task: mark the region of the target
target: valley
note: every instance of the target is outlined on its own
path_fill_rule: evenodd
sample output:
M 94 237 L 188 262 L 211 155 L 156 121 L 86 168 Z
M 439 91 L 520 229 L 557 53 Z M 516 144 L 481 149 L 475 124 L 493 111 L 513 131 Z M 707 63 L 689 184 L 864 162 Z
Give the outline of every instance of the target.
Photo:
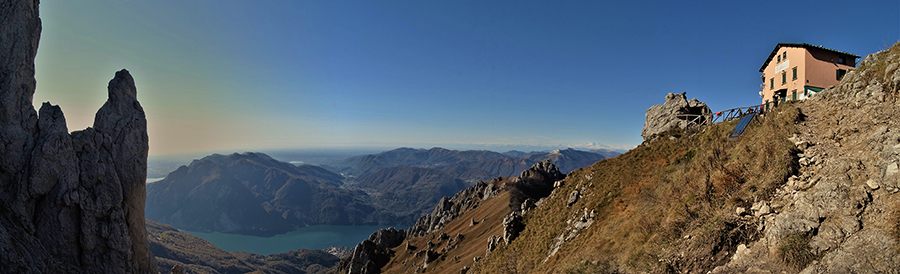
M 149 219 L 168 224 L 187 231 L 236 233 L 269 237 L 312 225 L 395 226 L 410 226 L 423 214 L 429 211 L 442 197 L 449 196 L 477 182 L 520 172 L 538 161 L 548 159 L 562 163 L 569 170 L 595 162 L 605 157 L 598 154 L 571 149 L 542 152 L 522 153 L 519 159 L 491 151 L 458 151 L 439 148 L 425 149 L 401 148 L 379 153 L 352 157 L 322 167 L 305 164 L 296 165 L 280 161 L 261 153 L 215 154 L 192 161 L 190 165 L 179 167 L 161 180 L 147 184 L 146 215 Z
M 210 233 L 181 230 L 180 231 L 206 240 L 217 247 L 230 252 L 240 251 L 263 255 L 268 255 L 276 253 L 281 253 L 298 249 L 323 250 L 333 246 L 344 247 L 352 247 L 379 229 L 386 228 L 385 226 L 350 226 L 328 225 L 316 225 L 314 226 L 304 227 L 282 234 L 266 237 L 239 234 L 214 232 Z
M 900 273 L 900 42 L 895 41 L 896 3 L 847 2 L 839 20 L 804 20 L 785 35 L 782 14 L 757 11 L 767 5 L 725 1 L 700 3 L 660 1 L 643 5 L 605 1 L 548 3 L 225 1 L 211 5 L 205 2 L 0 0 L 0 237 L 0 273 L 257 274 L 495 273 L 638 274 L 739 273 Z M 798 18 L 815 18 L 836 4 L 777 3 Z M 769 53 L 757 78 L 744 75 L 758 52 Z M 779 43 L 769 52 L 772 40 L 796 36 L 815 39 L 804 43 Z M 831 42 L 847 53 L 813 44 Z M 714 112 L 713 105 L 745 106 Z M 852 53 L 874 52 L 863 59 Z M 643 109 L 644 127 L 637 136 Z

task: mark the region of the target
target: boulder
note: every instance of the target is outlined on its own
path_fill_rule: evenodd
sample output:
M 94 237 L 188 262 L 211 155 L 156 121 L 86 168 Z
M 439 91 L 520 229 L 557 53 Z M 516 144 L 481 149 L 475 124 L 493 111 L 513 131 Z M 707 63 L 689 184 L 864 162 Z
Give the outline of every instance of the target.
M 534 199 L 528 198 L 521 204 L 521 210 L 522 214 L 524 214 L 531 210 L 535 208 L 536 206 Z
M 574 190 L 569 194 L 568 199 L 566 205 L 568 207 L 575 203 L 578 199 L 580 196 L 579 192 L 578 190 Z
M 525 227 L 522 216 L 517 212 L 513 212 L 504 217 L 503 223 L 503 229 L 504 233 L 503 235 L 503 239 L 506 244 L 510 244 L 520 233 Z
M 485 257 L 497 247 L 502 239 L 500 236 L 493 235 L 488 238 L 488 240 Z
M 676 93 L 668 93 L 665 98 L 665 103 L 652 106 L 646 111 L 646 120 L 641 135 L 646 141 L 654 135 L 675 128 L 686 129 L 694 120 L 694 124 L 702 124 L 711 122 L 714 117 L 709 107 L 704 103 L 695 98 L 688 101 L 686 98 L 686 93 L 674 94 Z

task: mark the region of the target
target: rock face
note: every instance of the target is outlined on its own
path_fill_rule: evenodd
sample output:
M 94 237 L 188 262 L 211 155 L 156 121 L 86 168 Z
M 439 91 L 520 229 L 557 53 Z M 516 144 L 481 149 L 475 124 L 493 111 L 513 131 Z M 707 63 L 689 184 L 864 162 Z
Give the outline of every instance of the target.
M 440 200 L 438 204 L 431 213 L 420 217 L 414 226 L 410 227 L 407 233 L 407 237 L 419 237 L 440 229 L 467 210 L 476 207 L 483 200 L 494 196 L 499 192 L 499 188 L 492 183 L 480 182 L 456 194 L 451 198 L 445 197 Z
M 664 104 L 655 105 L 649 108 L 646 113 L 646 121 L 643 129 L 641 135 L 645 140 L 656 134 L 666 131 L 674 127 L 683 129 L 687 128 L 691 120 L 697 118 L 698 123 L 708 122 L 713 119 L 712 113 L 708 106 L 695 98 L 688 101 L 685 93 L 678 94 L 668 93 Z M 688 115 L 700 115 L 699 119 L 695 116 L 685 116 Z
M 438 230 L 442 228 L 467 210 L 477 206 L 483 200 L 494 196 L 501 190 L 493 184 L 480 182 L 459 192 L 451 198 L 446 197 L 442 198 L 432 212 L 421 217 L 407 232 L 407 237 L 418 237 Z
M 563 179 L 567 176 L 560 172 L 558 168 L 549 160 L 545 160 L 535 164 L 530 168 L 524 171 L 511 183 L 504 186 L 510 193 L 510 208 L 514 211 L 520 211 L 522 203 L 528 199 L 539 200 L 549 195 L 553 191 L 555 182 Z
M 133 77 L 125 70 L 119 71 L 108 85 L 109 98 L 96 115 L 93 127 L 69 134 L 63 114 L 59 107 L 44 102 L 38 114 L 33 110 L 32 97 L 35 90 L 34 63 L 41 27 L 38 11 L 38 1 L 4 1 L 0 6 L 0 38 L 0 162 L 0 264 L 7 273 L 156 273 L 156 263 L 148 248 L 143 216 L 148 145 L 145 115 L 137 100 Z
M 331 270 L 332 273 L 355 273 L 363 274 L 380 273 L 381 269 L 390 259 L 393 252 L 391 249 L 401 244 L 405 238 L 406 233 L 402 230 L 397 230 L 392 227 L 387 229 L 381 229 L 372 234 L 369 238 L 358 244 L 354 249 L 350 256 L 342 260 L 336 269 Z
M 523 217 L 517 212 L 512 212 L 503 219 L 503 223 L 504 230 L 503 239 L 506 244 L 511 243 L 519 234 L 524 228 Z

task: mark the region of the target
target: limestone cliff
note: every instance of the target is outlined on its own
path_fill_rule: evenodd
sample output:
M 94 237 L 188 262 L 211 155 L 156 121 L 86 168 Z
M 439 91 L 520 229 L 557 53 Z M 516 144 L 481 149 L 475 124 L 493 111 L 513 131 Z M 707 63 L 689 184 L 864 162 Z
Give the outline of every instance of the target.
M 118 71 L 108 85 L 109 98 L 96 115 L 93 127 L 69 134 L 61 108 L 45 102 L 37 113 L 33 108 L 32 97 L 35 90 L 34 63 L 41 27 L 38 11 L 39 0 L 4 0 L 0 5 L 0 101 L 0 264 L 4 273 L 156 273 L 156 263 L 148 249 L 143 217 L 148 141 L 144 111 L 137 100 L 134 80 L 126 70 Z

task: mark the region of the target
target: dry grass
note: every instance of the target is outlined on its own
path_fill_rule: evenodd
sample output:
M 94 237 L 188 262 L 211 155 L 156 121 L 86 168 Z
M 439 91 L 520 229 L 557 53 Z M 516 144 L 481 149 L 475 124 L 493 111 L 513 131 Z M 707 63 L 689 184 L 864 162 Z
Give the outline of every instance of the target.
M 802 270 L 806 266 L 815 259 L 815 257 L 810 250 L 809 242 L 812 237 L 805 235 L 792 234 L 784 238 L 779 246 L 779 254 L 786 266 L 792 268 L 796 271 Z
M 424 236 L 406 240 L 416 249 L 406 251 L 406 242 L 393 249 L 395 254 L 387 265 L 382 268 L 383 273 L 413 273 L 417 266 L 422 266 L 424 258 L 415 256 L 416 253 L 426 249 L 429 242 L 433 243 L 436 251 L 441 253 L 441 257 L 428 265 L 427 273 L 458 273 L 462 267 L 473 265 L 473 257 L 484 257 L 488 237 L 495 235 L 502 236 L 502 220 L 510 211 L 508 206 L 510 199 L 508 192 L 503 192 L 499 195 L 483 201 L 477 208 L 470 210 L 452 221 L 441 230 L 449 235 L 452 240 L 459 233 L 464 237 L 455 248 L 445 249 L 449 240 L 439 240 L 438 236 L 439 232 L 435 232 Z M 473 226 L 469 226 L 472 219 L 479 223 Z
M 900 251 L 900 203 L 896 203 L 890 216 L 889 221 L 890 227 L 888 228 L 896 243 L 896 247 L 897 251 Z
M 555 194 L 545 200 L 539 208 L 525 217 L 526 229 L 516 241 L 494 253 L 483 264 L 475 266 L 479 273 L 505 273 L 510 260 L 503 252 L 515 249 L 518 267 L 532 273 L 705 272 L 727 260 L 738 245 L 756 238 L 755 226 L 741 220 L 734 212 L 736 207 L 749 208 L 754 201 L 767 200 L 786 179 L 797 171 L 795 147 L 786 139 L 795 132 L 794 125 L 802 116 L 792 104 L 785 104 L 761 119 L 751 123 L 741 138 L 730 142 L 726 138 L 737 122 L 733 121 L 709 126 L 698 132 L 670 132 L 657 140 L 640 146 L 617 157 L 600 161 L 592 166 L 572 172 Z M 572 240 L 564 244 L 558 253 L 544 262 L 553 241 L 566 228 L 566 221 L 581 212 L 583 208 L 595 211 L 595 223 Z M 582 187 L 586 189 L 582 197 L 571 207 L 566 207 L 567 194 Z M 667 136 L 681 136 L 672 139 Z
M 885 62 L 882 60 L 888 56 L 900 54 L 900 42 L 899 42 L 881 52 L 876 53 L 876 57 L 879 61 L 876 62 L 870 61 L 865 62 L 855 69 L 857 74 L 861 75 L 863 83 L 868 83 L 872 80 L 875 79 L 882 83 L 890 83 L 890 78 L 892 75 L 886 75 L 886 69 L 889 63 L 894 63 L 897 61 Z

